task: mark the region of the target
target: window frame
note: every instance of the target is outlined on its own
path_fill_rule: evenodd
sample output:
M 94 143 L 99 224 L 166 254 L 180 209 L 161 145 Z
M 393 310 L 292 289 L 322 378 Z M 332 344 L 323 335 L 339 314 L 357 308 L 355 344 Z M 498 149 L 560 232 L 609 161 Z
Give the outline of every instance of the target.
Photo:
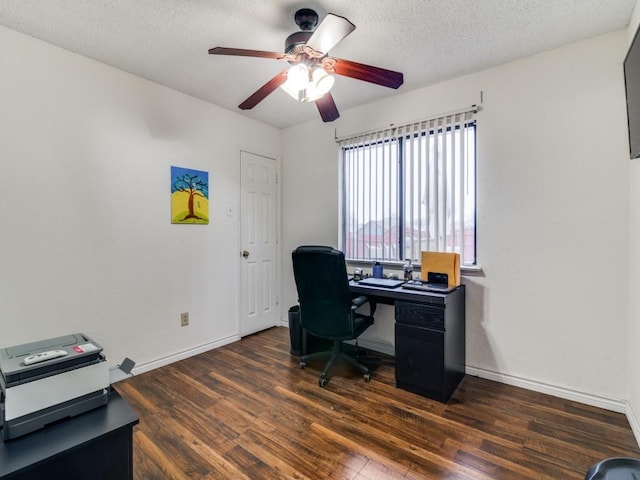
M 427 150 L 431 141 L 428 137 L 432 136 L 438 151 L 435 157 L 442 156 L 447 163 L 446 148 L 441 148 L 439 137 L 446 141 L 447 132 L 463 131 L 466 139 L 462 140 L 451 139 L 450 145 L 456 148 L 461 145 L 466 149 L 460 161 L 465 163 L 464 173 L 454 186 L 454 196 L 456 187 L 462 190 L 470 181 L 473 189 L 471 202 L 472 210 L 469 219 L 464 213 L 464 207 L 460 216 L 462 224 L 452 235 L 459 235 L 460 245 L 458 245 L 462 268 L 470 271 L 479 270 L 477 244 L 477 131 L 478 127 L 476 118 L 472 115 L 466 115 L 462 121 L 449 121 L 452 115 L 421 122 L 416 130 L 416 123 L 398 129 L 390 129 L 371 135 L 346 139 L 339 141 L 339 195 L 339 247 L 344 251 L 348 264 L 370 264 L 375 261 L 394 266 L 403 265 L 406 250 L 405 225 L 408 221 L 407 202 L 415 202 L 415 196 L 409 201 L 405 196 L 409 188 L 407 184 L 411 179 L 407 177 L 410 160 L 404 157 L 407 153 L 406 143 L 417 137 L 426 137 Z M 348 163 L 347 152 L 378 145 L 395 144 L 397 150 L 395 160 L 397 164 L 396 181 L 397 226 L 395 238 L 389 240 L 388 252 L 367 258 L 353 257 L 348 248 L 348 189 L 347 173 Z M 420 254 L 412 250 L 412 261 L 419 269 L 420 261 Z M 473 235 L 471 241 L 465 232 L 469 230 L 467 225 L 473 225 Z M 426 157 L 419 157 L 419 163 L 430 162 L 428 153 Z M 464 254 L 467 249 L 472 250 L 472 262 Z M 445 170 L 446 179 L 455 174 Z M 476 113 L 478 109 L 464 111 L 464 113 Z M 439 251 L 454 251 L 455 246 Z M 363 226 L 375 222 L 369 219 Z M 361 241 L 366 242 L 367 236 L 363 235 Z M 421 244 L 424 240 L 419 234 L 418 238 Z M 395 258 L 390 257 L 390 252 L 395 252 Z M 455 226 L 456 220 L 452 219 L 450 224 Z M 415 240 L 413 229 L 410 238 Z M 390 222 L 389 229 L 393 228 L 394 224 Z M 444 238 L 445 243 L 447 235 L 445 228 Z M 419 182 L 423 192 L 425 186 Z M 433 216 L 427 215 L 427 222 Z M 468 172 L 470 164 L 472 173 Z M 361 240 L 357 239 L 355 245 Z M 372 161 L 370 155 L 368 161 Z

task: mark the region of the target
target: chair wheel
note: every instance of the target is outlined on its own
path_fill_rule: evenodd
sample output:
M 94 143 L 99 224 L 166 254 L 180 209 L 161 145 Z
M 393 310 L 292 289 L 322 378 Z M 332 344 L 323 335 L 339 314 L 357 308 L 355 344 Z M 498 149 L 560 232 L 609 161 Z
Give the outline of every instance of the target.
M 306 366 L 306 362 L 302 361 L 300 361 L 299 365 L 301 369 L 304 369 Z
M 320 387 L 325 387 L 328 383 L 328 379 L 324 377 L 320 377 L 322 378 L 319 378 L 318 383 Z
M 364 374 L 364 376 L 365 382 L 369 382 L 371 378 L 371 377 L 370 373 L 368 373 Z

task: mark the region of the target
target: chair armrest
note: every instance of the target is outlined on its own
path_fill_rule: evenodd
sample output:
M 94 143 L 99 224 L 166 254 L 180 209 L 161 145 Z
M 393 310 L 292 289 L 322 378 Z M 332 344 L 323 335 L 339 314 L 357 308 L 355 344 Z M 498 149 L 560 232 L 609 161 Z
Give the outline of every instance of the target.
M 370 301 L 369 297 L 363 296 L 359 296 L 352 299 L 352 312 L 355 312 L 358 308 L 367 303 L 369 303 L 369 316 L 373 316 L 375 312 L 377 305 L 376 301 Z
M 363 305 L 369 301 L 368 297 L 364 296 L 359 296 L 357 297 L 352 299 L 352 305 L 358 308 Z

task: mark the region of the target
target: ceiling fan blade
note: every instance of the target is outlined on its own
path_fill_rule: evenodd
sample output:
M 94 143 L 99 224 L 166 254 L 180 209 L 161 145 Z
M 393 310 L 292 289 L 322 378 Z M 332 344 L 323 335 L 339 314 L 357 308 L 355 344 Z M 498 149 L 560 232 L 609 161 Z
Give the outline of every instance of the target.
M 324 96 L 317 100 L 315 102 L 321 117 L 324 122 L 331 122 L 335 120 L 340 116 L 333 98 L 330 93 L 326 93 Z
M 240 109 L 245 110 L 250 109 L 254 107 L 271 93 L 284 83 L 287 79 L 287 73 L 288 69 L 285 69 L 270 80 L 238 106 Z
M 328 52 L 353 31 L 356 27 L 346 18 L 329 13 L 315 30 L 307 42 L 306 46 L 317 52 L 324 54 Z
M 216 47 L 208 50 L 209 54 L 225 55 L 246 56 L 251 57 L 270 58 L 279 60 L 284 59 L 286 55 L 283 53 L 265 51 L 245 49 L 232 48 L 222 47 Z
M 331 65 L 332 62 L 323 63 L 323 67 L 329 72 L 361 80 L 396 89 L 400 87 L 403 83 L 403 73 L 346 60 L 334 58 L 335 65 Z

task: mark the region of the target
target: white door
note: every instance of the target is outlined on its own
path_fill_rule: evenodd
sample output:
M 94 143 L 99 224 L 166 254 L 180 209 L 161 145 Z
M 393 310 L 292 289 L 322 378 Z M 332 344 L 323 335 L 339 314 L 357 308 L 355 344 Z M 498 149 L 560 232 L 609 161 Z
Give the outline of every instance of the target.
M 242 151 L 241 156 L 241 282 L 240 299 L 241 303 L 240 334 L 244 336 L 276 325 L 279 317 L 277 301 L 278 270 L 277 265 L 277 189 L 276 160 Z

